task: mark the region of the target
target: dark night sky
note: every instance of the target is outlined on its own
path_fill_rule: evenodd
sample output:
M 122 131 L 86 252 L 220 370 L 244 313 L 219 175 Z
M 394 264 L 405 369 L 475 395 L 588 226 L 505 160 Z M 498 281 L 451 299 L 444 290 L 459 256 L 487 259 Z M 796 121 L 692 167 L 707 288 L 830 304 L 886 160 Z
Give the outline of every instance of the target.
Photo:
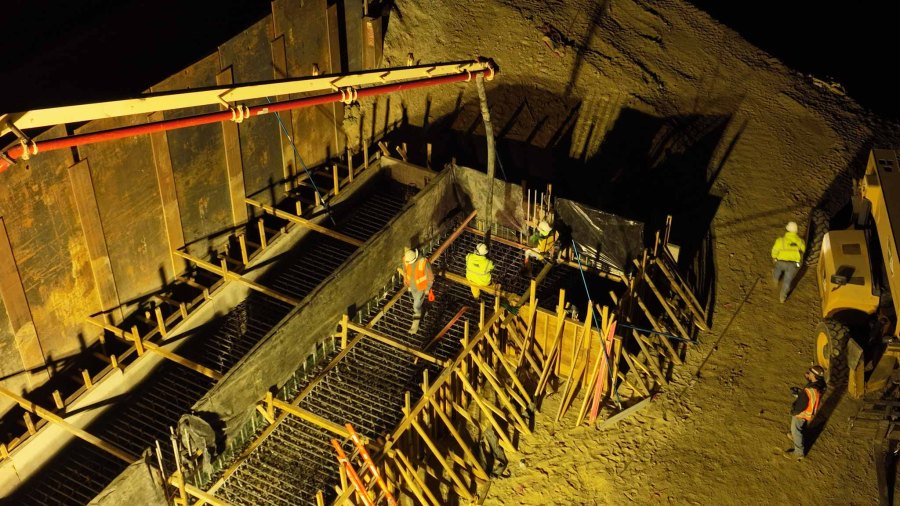
M 3 0 L 4 61 L 0 89 L 0 111 L 18 111 L 61 104 L 113 99 L 134 95 L 213 51 L 219 45 L 270 12 L 270 0 L 155 0 L 151 1 L 102 0 L 57 1 L 49 0 Z M 854 6 L 855 11 L 829 9 L 822 2 L 765 0 L 752 2 L 716 0 L 689 0 L 755 44 L 797 70 L 841 82 L 854 99 L 882 114 L 900 117 L 900 102 L 887 75 L 894 72 L 898 46 L 887 23 L 895 23 L 888 14 L 863 11 L 875 8 Z
M 134 95 L 214 51 L 216 47 L 267 15 L 271 10 L 269 0 L 164 0 L 142 1 L 114 0 L 2 0 L 4 60 L 0 90 L 0 112 L 20 111 L 38 107 L 114 99 Z
M 740 34 L 750 43 L 773 55 L 795 70 L 823 79 L 832 79 L 842 84 L 849 95 L 862 105 L 882 115 L 900 118 L 900 102 L 896 87 L 889 75 L 894 74 L 899 48 L 895 16 L 879 2 L 833 3 L 803 0 L 758 0 L 750 3 L 733 0 L 687 0 L 692 4 Z

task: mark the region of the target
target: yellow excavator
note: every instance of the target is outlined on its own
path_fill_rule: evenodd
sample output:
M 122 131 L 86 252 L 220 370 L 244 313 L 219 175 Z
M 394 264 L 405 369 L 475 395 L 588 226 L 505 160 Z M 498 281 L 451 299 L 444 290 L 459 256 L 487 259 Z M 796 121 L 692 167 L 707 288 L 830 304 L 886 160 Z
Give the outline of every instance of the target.
M 900 261 L 897 249 L 900 235 L 900 151 L 889 149 L 872 149 L 869 155 L 865 173 L 854 185 L 850 227 L 839 230 L 827 230 L 828 217 L 817 211 L 813 212 L 810 225 L 810 254 L 806 264 L 814 264 L 822 306 L 822 321 L 816 330 L 814 361 L 826 369 L 828 382 L 835 392 L 845 391 L 855 398 L 863 400 L 862 408 L 853 421 L 853 433 L 874 441 L 880 501 L 884 505 L 891 505 L 897 442 L 900 438 L 900 367 L 900 329 L 897 318 L 900 307 Z

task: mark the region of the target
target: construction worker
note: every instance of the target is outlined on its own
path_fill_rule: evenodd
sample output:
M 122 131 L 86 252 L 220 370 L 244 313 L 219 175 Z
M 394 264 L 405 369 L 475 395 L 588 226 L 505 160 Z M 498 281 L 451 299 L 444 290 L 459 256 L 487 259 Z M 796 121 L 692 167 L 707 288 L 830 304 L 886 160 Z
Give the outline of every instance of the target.
M 541 220 L 537 228 L 537 232 L 529 238 L 529 244 L 530 248 L 525 251 L 525 258 L 523 271 L 529 274 L 529 276 L 533 275 L 530 259 L 536 259 L 540 261 L 555 260 L 556 244 L 558 237 L 558 232 L 554 232 L 548 222 Z
M 806 453 L 805 440 L 806 431 L 819 409 L 826 387 L 824 376 L 826 371 L 820 366 L 814 365 L 804 375 L 807 381 L 806 386 L 802 389 L 793 386 L 791 390 L 795 397 L 791 411 L 791 421 L 789 437 L 793 442 L 793 447 L 785 451 L 785 457 L 799 460 L 804 458 Z
M 419 252 L 415 248 L 405 250 L 403 259 L 404 267 L 398 270 L 403 276 L 405 284 L 413 300 L 413 318 L 411 326 L 408 332 L 415 335 L 418 332 L 420 321 L 422 317 L 422 310 L 426 296 L 433 300 L 433 294 L 431 293 L 434 277 L 431 265 L 427 258 L 423 256 L 419 257 Z
M 776 239 L 771 251 L 771 256 L 774 262 L 773 279 L 776 284 L 781 279 L 780 300 L 783 304 L 791 290 L 793 281 L 800 267 L 806 246 L 804 240 L 797 235 L 798 227 L 796 223 L 792 221 L 786 224 L 786 232 L 783 236 Z
M 479 243 L 473 253 L 469 253 L 466 257 L 466 279 L 476 286 L 470 286 L 474 299 L 479 300 L 481 292 L 480 287 L 486 287 L 490 285 L 494 268 L 493 262 L 487 258 L 488 250 L 487 244 Z

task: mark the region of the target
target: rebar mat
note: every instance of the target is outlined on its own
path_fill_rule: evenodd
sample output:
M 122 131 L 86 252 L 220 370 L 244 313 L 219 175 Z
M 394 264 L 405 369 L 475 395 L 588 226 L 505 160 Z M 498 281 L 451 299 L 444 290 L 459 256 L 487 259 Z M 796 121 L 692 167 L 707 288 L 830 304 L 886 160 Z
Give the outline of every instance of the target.
M 116 405 L 87 428 L 89 432 L 135 455 L 159 441 L 171 470 L 173 463 L 168 430 L 216 383 L 207 377 L 175 363 L 164 361 L 141 386 L 113 401 Z M 76 438 L 10 497 L 10 505 L 87 504 L 126 468 L 126 464 L 94 446 Z M 190 340 L 178 349 L 177 353 L 223 374 L 233 366 L 289 313 L 291 306 L 257 292 L 252 292 L 247 298 L 222 317 L 192 332 Z M 312 233 L 280 259 L 279 263 L 259 282 L 298 298 L 304 297 L 333 272 L 357 249 L 327 236 Z M 410 188 L 395 182 L 381 184 L 364 198 L 345 219 L 339 221 L 336 230 L 361 240 L 366 240 L 380 230 L 400 211 L 411 194 Z

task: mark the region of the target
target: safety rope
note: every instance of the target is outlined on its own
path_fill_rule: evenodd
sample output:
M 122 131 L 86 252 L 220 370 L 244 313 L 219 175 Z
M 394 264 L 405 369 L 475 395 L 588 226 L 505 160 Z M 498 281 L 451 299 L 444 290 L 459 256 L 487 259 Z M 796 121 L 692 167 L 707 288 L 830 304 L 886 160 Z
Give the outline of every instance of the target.
M 610 380 L 610 388 L 615 396 L 615 400 L 617 408 L 621 409 L 621 400 L 615 387 L 615 379 L 613 376 L 613 365 L 609 354 L 606 349 L 605 342 L 602 329 L 598 326 L 600 321 L 593 305 L 590 301 L 593 301 L 588 287 L 580 259 L 580 255 L 578 251 L 576 243 L 572 240 L 573 250 L 578 264 L 584 287 L 590 305 L 590 309 L 593 315 L 593 322 L 596 326 L 601 339 L 600 348 L 604 355 L 608 365 L 607 370 Z
M 320 192 L 314 180 L 310 171 L 303 160 L 292 138 L 288 132 L 280 116 L 280 112 L 275 112 L 275 116 L 279 124 L 282 131 L 291 144 L 294 153 L 307 175 L 316 195 L 317 195 L 325 208 L 332 225 L 336 225 L 331 208 Z M 272 103 L 269 97 L 265 97 L 268 104 Z

